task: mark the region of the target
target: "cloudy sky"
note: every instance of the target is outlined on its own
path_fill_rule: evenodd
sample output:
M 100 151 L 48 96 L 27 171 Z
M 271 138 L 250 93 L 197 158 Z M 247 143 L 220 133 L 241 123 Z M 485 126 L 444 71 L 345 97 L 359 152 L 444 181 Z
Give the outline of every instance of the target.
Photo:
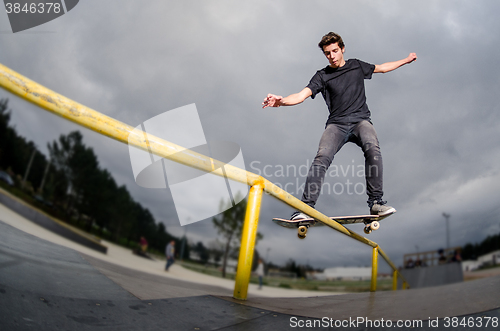
M 85 0 L 59 19 L 13 35 L 6 13 L 0 11 L 0 63 L 65 96 L 135 127 L 152 117 L 195 102 L 206 139 L 236 142 L 241 148 L 247 170 L 263 175 L 300 198 L 307 168 L 315 154 L 329 112 L 321 97 L 291 108 L 261 109 L 261 102 L 268 93 L 287 95 L 302 90 L 317 70 L 328 64 L 316 44 L 329 30 L 341 34 L 346 44 L 345 56 L 376 64 L 402 59 L 412 52 L 417 52 L 418 61 L 387 74 L 377 74 L 365 82 L 368 103 L 381 145 L 385 171 L 385 199 L 398 210 L 397 214 L 383 221 L 380 229 L 368 236 L 383 248 L 396 264 L 402 264 L 402 254 L 437 249 L 446 246 L 444 211 L 450 214 L 451 246 L 479 241 L 500 230 L 500 171 L 500 117 L 497 96 L 500 86 L 500 70 L 497 62 L 500 40 L 499 3 L 495 1 L 235 1 Z M 192 240 L 208 243 L 218 237 L 209 219 L 181 228 L 170 191 L 141 188 L 135 183 L 127 146 L 59 118 L 0 89 L 0 98 L 9 98 L 13 123 L 20 134 L 33 141 L 48 156 L 46 144 L 76 129 L 83 131 L 85 144 L 93 147 L 103 167 L 111 171 L 118 183 L 126 185 L 135 199 L 151 210 L 157 220 L 165 223 L 168 231 L 180 236 L 186 231 Z M 265 238 L 257 244 L 257 250 L 274 263 L 283 263 L 290 258 L 319 267 L 370 265 L 371 249 L 328 228 L 311 229 L 306 240 L 298 240 L 295 232 L 271 224 L 272 217 L 288 217 L 293 209 L 269 196 L 265 196 L 258 228 Z M 367 213 L 364 179 L 359 170 L 364 161 L 361 150 L 352 143 L 341 149 L 328 173 L 327 188 L 317 204 L 317 209 L 331 216 Z M 204 199 L 193 198 L 193 209 L 204 204 Z M 362 233 L 362 225 L 353 225 L 352 230 Z

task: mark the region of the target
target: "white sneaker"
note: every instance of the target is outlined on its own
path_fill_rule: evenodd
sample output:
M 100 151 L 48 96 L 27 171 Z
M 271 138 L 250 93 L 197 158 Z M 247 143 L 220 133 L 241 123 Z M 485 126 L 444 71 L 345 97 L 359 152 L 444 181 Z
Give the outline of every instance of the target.
M 292 220 L 309 219 L 310 217 L 303 213 L 298 211 L 296 211 L 291 215 L 290 220 Z
M 379 204 L 380 203 L 376 203 L 371 207 L 370 211 L 371 215 L 387 216 L 396 212 L 396 209 L 390 206 L 388 206 L 383 203 Z

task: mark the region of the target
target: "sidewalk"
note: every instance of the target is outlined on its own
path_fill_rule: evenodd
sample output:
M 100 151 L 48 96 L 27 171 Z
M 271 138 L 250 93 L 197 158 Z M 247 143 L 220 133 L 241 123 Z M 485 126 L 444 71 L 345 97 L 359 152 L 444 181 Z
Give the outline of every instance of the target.
M 500 275 L 500 267 L 496 267 L 496 268 L 487 269 L 475 271 L 472 271 L 464 272 L 464 280 L 467 281 L 484 278 Z
M 47 230 L 32 222 L 9 209 L 0 203 L 0 221 L 10 225 L 20 230 L 40 238 L 62 246 L 70 248 L 79 252 L 104 261 L 128 268 L 154 275 L 201 284 L 217 286 L 231 290 L 234 290 L 234 281 L 194 272 L 185 268 L 178 264 L 174 264 L 168 272 L 164 271 L 165 265 L 165 260 L 150 260 L 134 255 L 131 250 L 117 245 L 107 241 L 102 240 L 102 244 L 108 247 L 107 254 L 100 253 L 71 241 Z M 312 291 L 303 291 L 264 286 L 260 291 L 257 284 L 249 284 L 248 293 L 255 296 L 266 297 L 309 297 L 339 295 L 345 293 Z

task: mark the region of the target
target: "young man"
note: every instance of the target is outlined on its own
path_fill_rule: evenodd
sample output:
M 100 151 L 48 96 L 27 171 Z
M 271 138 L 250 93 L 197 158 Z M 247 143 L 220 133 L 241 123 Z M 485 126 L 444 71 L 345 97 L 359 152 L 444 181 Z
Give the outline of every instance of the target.
M 264 99 L 263 108 L 270 107 L 290 106 L 299 104 L 309 97 L 314 98 L 320 91 L 330 112 L 325 129 L 319 144 L 319 148 L 308 174 L 302 199 L 307 204 L 314 207 L 319 196 L 326 172 L 336 154 L 346 142 L 356 143 L 364 151 L 365 163 L 366 190 L 368 197 L 368 204 L 371 214 L 383 216 L 395 212 L 394 208 L 389 206 L 382 200 L 383 192 L 383 175 L 382 158 L 376 133 L 370 119 L 371 115 L 366 102 L 364 79 L 371 79 L 372 73 L 385 73 L 396 69 L 417 59 L 416 53 L 411 53 L 407 58 L 393 62 L 389 62 L 379 65 L 370 64 L 354 59 L 344 60 L 345 45 L 342 39 L 338 34 L 331 32 L 324 36 L 318 45 L 323 52 L 329 62 L 328 66 L 316 72 L 306 87 L 298 93 L 292 94 L 286 97 L 270 94 Z M 296 212 L 292 215 L 291 220 L 307 218 L 303 213 Z

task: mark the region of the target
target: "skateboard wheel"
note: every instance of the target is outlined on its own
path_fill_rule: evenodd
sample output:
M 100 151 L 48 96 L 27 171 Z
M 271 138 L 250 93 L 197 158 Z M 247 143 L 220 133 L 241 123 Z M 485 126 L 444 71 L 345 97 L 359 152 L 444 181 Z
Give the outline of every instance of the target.
M 298 233 L 299 240 L 300 239 L 305 239 L 306 235 L 307 234 L 302 234 Z
M 372 230 L 376 230 L 380 227 L 380 223 L 376 221 L 373 221 L 370 225 L 370 229 Z
M 298 231 L 299 235 L 303 235 L 305 237 L 306 234 L 308 229 L 307 228 L 306 226 L 300 226 L 299 228 L 298 226 Z
M 366 234 L 370 234 L 372 231 L 373 230 L 368 227 L 365 227 L 364 230 L 365 235 Z

